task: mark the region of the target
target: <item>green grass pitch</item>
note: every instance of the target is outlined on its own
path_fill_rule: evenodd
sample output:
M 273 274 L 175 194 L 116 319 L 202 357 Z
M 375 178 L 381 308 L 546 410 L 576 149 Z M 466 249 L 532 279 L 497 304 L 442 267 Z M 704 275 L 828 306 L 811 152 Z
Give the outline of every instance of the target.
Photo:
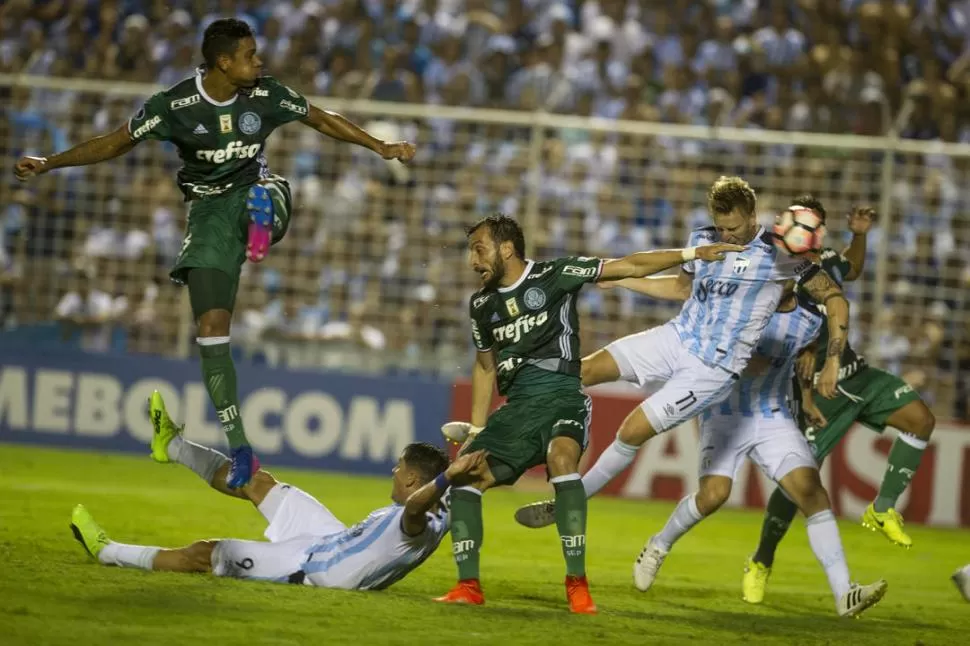
M 246 503 L 215 494 L 183 467 L 153 464 L 147 456 L 137 457 L 0 445 L 0 642 L 6 646 L 154 644 L 408 644 L 676 644 L 698 639 L 700 643 L 856 644 L 968 644 L 970 610 L 948 578 L 954 569 L 970 560 L 970 532 L 910 527 L 916 546 L 907 553 L 850 521 L 840 524 L 854 578 L 867 582 L 883 576 L 891 583 L 886 599 L 858 621 L 836 618 L 824 577 L 808 548 L 803 525 L 798 520 L 781 549 L 764 606 L 751 607 L 740 601 L 740 576 L 744 559 L 753 549 L 760 526 L 760 514 L 728 510 L 705 522 L 676 546 L 650 593 L 641 594 L 632 586 L 631 563 L 647 537 L 661 526 L 672 504 L 601 499 L 591 502 L 588 545 L 591 589 L 601 611 L 597 617 L 570 617 L 564 601 L 561 553 L 554 530 L 531 531 L 515 525 L 511 516 L 516 505 L 538 498 L 534 492 L 496 491 L 486 495 L 486 536 L 482 561 L 486 607 L 442 607 L 429 599 L 448 590 L 456 573 L 446 544 L 417 572 L 387 591 L 360 593 L 108 568 L 93 564 L 72 538 L 68 526 L 72 505 L 83 501 L 115 540 L 172 547 L 208 537 L 261 538 L 261 516 Z M 390 480 L 271 469 L 278 476 L 314 494 L 346 522 L 355 522 L 388 501 Z

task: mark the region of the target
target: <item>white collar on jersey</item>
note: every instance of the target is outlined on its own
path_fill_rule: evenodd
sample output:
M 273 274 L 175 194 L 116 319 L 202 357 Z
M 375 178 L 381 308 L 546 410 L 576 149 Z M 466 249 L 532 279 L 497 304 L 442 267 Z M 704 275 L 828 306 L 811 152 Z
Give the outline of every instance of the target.
M 198 68 L 195 77 L 195 82 L 197 89 L 202 97 L 209 103 L 218 107 L 223 107 L 233 104 L 239 95 L 234 95 L 231 99 L 221 102 L 215 100 L 209 96 L 203 88 L 202 81 L 203 68 Z
M 512 285 L 505 287 L 500 287 L 496 290 L 501 293 L 506 293 L 515 289 L 521 285 L 521 284 L 526 278 L 530 272 L 534 264 L 533 260 L 528 260 L 525 268 L 522 274 L 518 280 Z

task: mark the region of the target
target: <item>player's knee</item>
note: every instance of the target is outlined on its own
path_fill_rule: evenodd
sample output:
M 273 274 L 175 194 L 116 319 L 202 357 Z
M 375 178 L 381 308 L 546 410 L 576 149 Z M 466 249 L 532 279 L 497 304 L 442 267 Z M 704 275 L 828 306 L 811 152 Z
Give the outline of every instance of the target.
M 228 336 L 230 332 L 231 312 L 220 309 L 206 311 L 199 317 L 198 328 L 199 337 L 213 337 Z
M 732 489 L 732 482 L 729 478 L 723 477 L 706 477 L 701 480 L 699 489 L 695 496 L 695 503 L 699 512 L 703 515 L 707 516 L 713 513 L 726 503 L 730 496 Z
M 805 515 L 809 516 L 830 507 L 830 503 L 827 492 L 821 482 L 818 470 L 804 467 L 797 469 L 784 478 L 785 490 L 789 497 Z
M 638 447 L 657 434 L 649 420 L 641 407 L 636 407 L 625 419 L 621 425 L 616 438 L 623 443 Z
M 243 490 L 246 495 L 253 503 L 258 505 L 279 482 L 269 472 L 259 469 L 253 476 L 249 483 L 245 486 Z
M 550 443 L 546 461 L 548 470 L 551 477 L 563 476 L 577 472 L 582 449 L 576 441 L 570 438 L 562 437 L 557 437 Z
M 924 404 L 920 415 L 917 420 L 913 434 L 920 439 L 925 440 L 930 440 L 936 424 L 936 418 L 930 409 Z

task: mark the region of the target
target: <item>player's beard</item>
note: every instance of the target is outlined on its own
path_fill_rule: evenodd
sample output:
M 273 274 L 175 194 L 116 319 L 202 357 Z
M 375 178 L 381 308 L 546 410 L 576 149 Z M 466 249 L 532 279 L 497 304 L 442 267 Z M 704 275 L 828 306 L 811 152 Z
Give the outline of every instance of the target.
M 488 289 L 497 289 L 506 272 L 506 266 L 504 260 L 499 256 L 490 268 L 490 276 L 484 284 L 484 287 Z

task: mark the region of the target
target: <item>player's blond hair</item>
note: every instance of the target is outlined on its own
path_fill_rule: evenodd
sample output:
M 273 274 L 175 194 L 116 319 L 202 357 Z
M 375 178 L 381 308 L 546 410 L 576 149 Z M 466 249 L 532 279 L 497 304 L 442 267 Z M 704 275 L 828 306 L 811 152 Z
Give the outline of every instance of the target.
M 756 193 L 745 180 L 736 176 L 720 176 L 712 185 L 708 193 L 708 205 L 712 214 L 728 214 L 737 209 L 746 217 L 754 217 L 756 208 Z

